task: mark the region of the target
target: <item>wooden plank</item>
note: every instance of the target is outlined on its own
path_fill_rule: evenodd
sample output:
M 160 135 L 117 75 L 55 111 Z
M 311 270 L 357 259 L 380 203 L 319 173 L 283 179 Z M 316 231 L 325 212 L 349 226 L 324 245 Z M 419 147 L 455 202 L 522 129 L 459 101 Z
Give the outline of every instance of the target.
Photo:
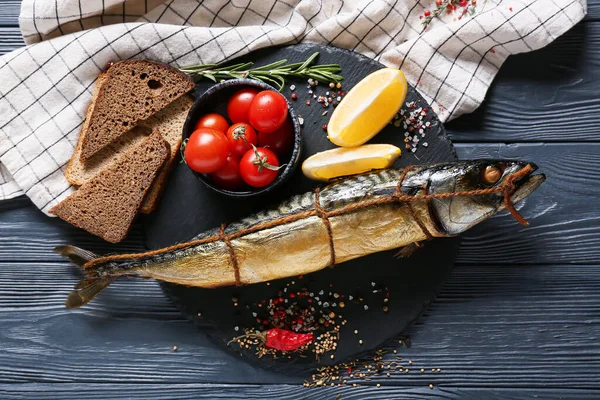
M 76 228 L 57 218 L 47 217 L 36 208 L 27 197 L 22 196 L 17 198 L 0 202 L 0 225 L 2 233 L 0 237 L 0 259 L 7 261 L 20 260 L 60 260 L 60 256 L 51 251 L 57 245 L 71 242 L 93 251 L 102 252 L 136 252 L 144 249 L 141 224 L 135 224 L 129 234 L 126 240 L 118 244 L 110 246 L 103 240 Z
M 276 399 L 298 399 L 315 398 L 331 400 L 392 399 L 406 399 L 425 398 L 445 400 L 450 399 L 472 399 L 507 400 L 531 398 L 554 400 L 563 398 L 572 400 L 596 398 L 600 395 L 599 390 L 549 389 L 505 389 L 436 387 L 432 390 L 426 387 L 383 386 L 377 389 L 374 384 L 357 387 L 347 387 L 307 388 L 297 385 L 263 385 L 181 384 L 162 385 L 152 384 L 116 384 L 112 385 L 102 384 L 86 384 L 85 388 L 72 384 L 20 384 L 16 385 L 0 385 L 0 395 L 7 400 L 18 400 L 30 398 L 42 399 L 80 399 L 83 390 L 87 399 L 125 398 L 132 399 L 216 399 L 236 399 L 243 398 L 249 400 Z
M 588 0 L 587 2 L 588 12 L 584 20 L 589 21 L 596 21 L 600 20 L 600 0 Z
M 557 263 L 585 263 L 600 262 L 600 204 L 589 199 L 600 197 L 600 171 L 593 167 L 600 156 L 600 143 L 550 144 L 526 144 L 512 145 L 463 143 L 456 146 L 460 159 L 483 158 L 513 158 L 526 159 L 537 163 L 548 176 L 547 181 L 519 207 L 532 224 L 528 227 L 521 227 L 506 211 L 464 233 L 458 259 L 459 263 Z M 46 217 L 22 197 L 8 202 L 0 203 L 0 259 L 8 261 L 58 261 L 62 259 L 51 251 L 57 245 L 71 243 L 98 253 L 143 251 L 141 225 L 137 223 L 126 241 L 118 245 L 110 245 L 95 237 L 73 227 L 58 219 Z
M 18 19 L 20 11 L 21 4 L 21 0 L 3 0 L 0 4 L 0 26 L 18 26 Z
M 547 176 L 546 182 L 518 207 L 530 223 L 529 227 L 520 226 L 507 212 L 498 215 L 466 232 L 463 236 L 458 258 L 459 263 L 549 263 L 562 262 L 577 263 L 600 262 L 600 204 L 592 199 L 600 198 L 600 187 L 597 183 L 600 178 L 600 171 L 595 167 L 600 154 L 600 143 L 557 144 L 517 144 L 511 145 L 491 144 L 487 145 L 463 143 L 456 147 L 460 159 L 493 158 L 513 158 L 535 162 Z
M 390 350 L 395 347 L 410 372 L 374 379 L 371 384 L 425 387 L 431 383 L 438 386 L 561 388 L 596 388 L 600 377 L 600 291 L 600 265 L 541 265 L 537 266 L 500 265 L 496 266 L 457 266 L 439 297 L 424 316 L 408 332 L 413 344 L 407 349 L 394 342 L 388 348 L 388 359 L 397 360 Z M 243 382 L 255 384 L 278 383 L 300 384 L 306 376 L 276 374 L 240 361 L 234 354 L 221 351 L 195 327 L 183 319 L 168 302 L 154 282 L 134 279 L 119 281 L 86 307 L 73 311 L 64 309 L 64 298 L 76 280 L 76 272 L 66 263 L 2 263 L 0 267 L 0 339 L 4 349 L 0 354 L 0 383 L 115 383 L 130 384 L 170 383 L 174 384 Z M 394 307 L 394 294 L 390 293 L 390 306 Z M 431 368 L 441 368 L 441 373 L 431 373 Z
M 445 125 L 455 142 L 467 141 L 506 142 L 541 141 L 598 141 L 598 115 L 600 111 L 597 83 L 600 76 L 600 22 L 581 23 L 546 47 L 534 52 L 511 56 L 501 68 L 481 107 L 472 114 L 463 116 Z
M 25 45 L 18 27 L 4 27 L 0 26 L 0 55 L 3 55 L 19 48 Z

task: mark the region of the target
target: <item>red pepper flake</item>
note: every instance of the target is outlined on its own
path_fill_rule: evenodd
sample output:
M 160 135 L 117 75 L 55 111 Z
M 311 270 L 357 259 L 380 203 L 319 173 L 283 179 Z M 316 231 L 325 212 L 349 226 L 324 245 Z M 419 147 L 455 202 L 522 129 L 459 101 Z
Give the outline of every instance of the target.
M 426 10 L 424 13 L 424 16 L 428 17 L 428 16 L 432 15 L 431 14 L 430 10 Z
M 495 53 L 495 49 L 493 48 L 492 47 L 489 51 L 492 53 Z
M 465 0 L 461 0 L 459 3 L 461 7 L 466 7 L 468 4 L 469 3 Z
M 436 4 L 437 6 L 441 6 L 443 2 L 443 0 L 436 0 Z
M 304 279 L 303 278 L 303 275 L 299 275 L 298 278 L 300 280 Z
M 292 99 L 296 100 L 297 98 L 298 97 L 296 93 L 293 93 L 291 96 Z
M 311 104 L 311 101 L 310 100 L 306 100 L 306 104 L 309 105 Z
M 296 294 L 295 296 L 295 292 L 294 294 L 293 292 L 289 294 L 290 299 L 291 298 L 295 298 Z
M 322 127 L 323 130 L 326 131 L 327 131 L 328 126 L 326 125 L 328 124 L 323 124 Z

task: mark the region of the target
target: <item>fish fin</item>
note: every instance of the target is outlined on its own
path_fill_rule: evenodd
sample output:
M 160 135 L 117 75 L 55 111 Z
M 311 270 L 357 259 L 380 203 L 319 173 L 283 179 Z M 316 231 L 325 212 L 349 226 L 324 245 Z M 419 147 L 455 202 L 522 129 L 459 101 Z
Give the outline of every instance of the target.
M 85 276 L 75 285 L 74 289 L 68 296 L 65 303 L 68 309 L 78 308 L 86 304 L 99 294 L 102 290 L 109 286 L 116 278 L 112 276 Z M 95 253 L 70 245 L 56 246 L 53 251 L 69 259 L 74 264 L 82 268 L 88 262 L 99 257 Z
M 423 247 L 423 244 L 420 242 L 415 242 L 406 246 L 399 248 L 395 254 L 394 253 L 394 257 L 399 258 L 405 258 L 409 257 L 417 250 Z
M 83 267 L 85 263 L 99 257 L 99 256 L 92 252 L 87 250 L 82 249 L 78 247 L 70 245 L 62 245 L 54 248 L 53 251 L 67 258 L 74 264 L 80 267 Z
M 68 296 L 65 303 L 67 308 L 70 309 L 78 308 L 86 304 L 99 294 L 104 289 L 110 285 L 116 278 L 114 277 L 86 277 L 79 282 L 75 287 L 76 290 L 72 291 Z

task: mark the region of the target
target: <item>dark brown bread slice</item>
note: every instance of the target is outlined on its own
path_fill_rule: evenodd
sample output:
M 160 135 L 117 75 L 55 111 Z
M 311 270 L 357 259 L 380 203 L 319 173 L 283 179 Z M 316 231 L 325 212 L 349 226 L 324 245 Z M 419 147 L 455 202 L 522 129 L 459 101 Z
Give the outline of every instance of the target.
M 116 243 L 124 239 L 149 189 L 164 163 L 169 157 L 170 150 L 168 144 L 162 137 L 158 131 L 154 131 L 137 146 L 121 156 L 118 161 L 101 172 L 60 203 L 52 208 L 49 212 L 74 225 L 104 239 L 109 242 Z
M 139 144 L 152 130 L 157 129 L 169 144 L 171 153 L 169 159 L 165 164 L 149 191 L 139 212 L 149 213 L 156 209 L 158 202 L 170 173 L 175 165 L 181 142 L 183 126 L 189 110 L 194 101 L 190 95 L 184 95 L 156 114 L 147 119 L 142 121 L 134 128 L 100 151 L 85 162 L 81 159 L 81 147 L 83 139 L 83 133 L 80 137 L 73 155 L 66 168 L 65 177 L 71 184 L 79 186 L 90 180 L 100 172 L 118 160 L 119 156 Z
M 85 161 L 130 130 L 140 121 L 146 119 L 167 106 L 172 102 L 194 88 L 194 84 L 189 76 L 167 65 L 144 60 L 129 60 L 116 63 L 100 76 L 94 96 L 87 115 L 86 122 L 82 131 L 83 139 L 81 153 L 81 158 Z

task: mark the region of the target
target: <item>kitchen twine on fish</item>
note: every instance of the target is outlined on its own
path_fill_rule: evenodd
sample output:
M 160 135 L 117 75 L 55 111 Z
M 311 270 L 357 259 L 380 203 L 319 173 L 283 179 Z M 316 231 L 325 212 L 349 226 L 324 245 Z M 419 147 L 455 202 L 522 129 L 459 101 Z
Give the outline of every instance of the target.
M 412 216 L 428 239 L 434 238 L 416 214 L 410 203 L 421 200 L 440 199 L 465 196 L 472 196 L 503 193 L 503 200 L 508 211 L 521 225 L 528 225 L 527 221 L 515 208 L 510 198 L 516 189 L 515 182 L 533 172 L 533 167 L 529 164 L 520 170 L 509 175 L 501 185 L 492 188 L 450 193 L 428 194 L 412 196 L 402 193 L 401 189 L 408 172 L 416 167 L 411 165 L 405 168 L 392 195 L 373 199 L 369 199 L 328 211 L 323 209 L 320 204 L 320 188 L 315 189 L 315 204 L 313 209 L 289 216 L 279 218 L 252 226 L 229 234 L 225 234 L 225 223 L 221 227 L 218 234 L 210 237 L 177 244 L 164 248 L 143 253 L 114 255 L 97 258 L 84 264 L 84 268 L 90 268 L 96 265 L 114 261 L 119 261 L 162 254 L 171 251 L 195 246 L 220 240 L 224 242 L 228 249 L 235 275 L 235 282 L 237 286 L 241 285 L 239 266 L 232 240 L 262 230 L 268 229 L 314 216 L 320 217 L 327 229 L 331 254 L 330 264 L 336 260 L 333 235 L 329 218 L 350 213 L 363 208 L 400 202 L 407 204 Z
M 314 206 L 318 216 L 323 222 L 326 228 L 328 234 L 330 251 L 330 261 L 328 266 L 334 266 L 336 261 L 336 257 L 335 248 L 332 230 L 331 223 L 327 214 L 327 211 L 323 209 L 320 203 L 320 187 L 315 189 L 315 201 Z

